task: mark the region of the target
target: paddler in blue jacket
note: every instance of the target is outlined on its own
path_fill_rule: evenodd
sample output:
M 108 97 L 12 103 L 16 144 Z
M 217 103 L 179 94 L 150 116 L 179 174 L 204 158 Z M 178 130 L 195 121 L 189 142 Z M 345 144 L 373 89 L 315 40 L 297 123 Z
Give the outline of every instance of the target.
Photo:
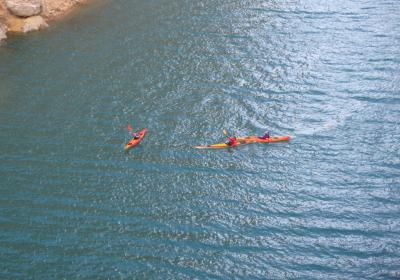
M 140 134 L 137 132 L 132 132 L 131 135 L 133 138 L 134 139 L 138 139 L 140 138 Z M 133 126 L 132 128 L 131 124 L 128 124 L 128 130 L 131 131 L 133 130 Z
M 258 138 L 265 140 L 270 138 L 270 134 L 268 130 L 267 132 L 264 132 L 266 133 L 262 136 Z
M 133 139 L 139 139 L 140 138 L 140 134 L 138 132 L 134 132 L 130 135 L 132 135 Z

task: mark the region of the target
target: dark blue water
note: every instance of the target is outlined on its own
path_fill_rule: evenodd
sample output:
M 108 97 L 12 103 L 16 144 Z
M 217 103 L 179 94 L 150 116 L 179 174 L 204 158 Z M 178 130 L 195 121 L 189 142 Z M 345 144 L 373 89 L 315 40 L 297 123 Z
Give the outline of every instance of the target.
M 187 1 L 183 0 L 161 1 L 118 0 L 99 2 L 81 10 L 43 32 L 13 37 L 0 50 L 0 279 L 400 279 L 400 2 L 387 0 L 327 1 L 306 0 L 292 1 Z M 254 135 L 269 130 L 274 135 L 293 135 L 293 141 L 268 145 L 254 144 L 230 150 L 194 150 L 191 146 L 224 141 L 223 128 L 239 135 Z M 123 145 L 129 139 L 126 127 L 129 122 L 136 128 L 148 127 L 149 131 L 143 142 L 129 153 L 123 153 Z

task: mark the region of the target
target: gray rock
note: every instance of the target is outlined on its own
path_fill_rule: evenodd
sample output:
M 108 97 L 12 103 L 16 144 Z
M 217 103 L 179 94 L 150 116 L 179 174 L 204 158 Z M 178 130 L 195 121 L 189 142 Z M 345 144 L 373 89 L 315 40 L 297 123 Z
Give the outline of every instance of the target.
M 28 17 L 40 14 L 42 10 L 42 1 L 40 0 L 5 0 L 6 5 L 10 12 L 15 15 L 21 17 Z
M 7 38 L 6 34 L 7 30 L 7 27 L 1 23 L 0 24 L 0 44 L 5 41 L 6 37 Z

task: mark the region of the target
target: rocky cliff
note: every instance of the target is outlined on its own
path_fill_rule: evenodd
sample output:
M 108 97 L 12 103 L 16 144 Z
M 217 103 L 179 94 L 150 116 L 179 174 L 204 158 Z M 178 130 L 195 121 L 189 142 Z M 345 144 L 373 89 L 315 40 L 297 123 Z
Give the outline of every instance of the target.
M 75 6 L 88 2 L 88 0 L 0 0 L 0 42 L 5 41 L 7 32 L 20 32 L 24 33 L 41 29 L 48 26 L 48 22 L 66 14 L 68 12 Z

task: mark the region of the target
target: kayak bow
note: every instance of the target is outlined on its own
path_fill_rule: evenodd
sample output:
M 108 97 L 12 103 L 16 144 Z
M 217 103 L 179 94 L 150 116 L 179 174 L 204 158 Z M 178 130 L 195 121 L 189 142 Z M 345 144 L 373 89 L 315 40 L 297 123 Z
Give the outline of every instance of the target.
M 234 145 L 229 145 L 225 143 L 220 143 L 207 145 L 201 146 L 194 146 L 194 148 L 199 149 L 216 149 L 227 148 L 231 148 L 248 144 L 253 143 L 254 142 L 249 141 L 245 141 L 238 138 L 238 143 Z
M 127 151 L 132 148 L 136 146 L 141 142 L 145 135 L 148 129 L 146 127 L 139 132 L 139 138 L 137 139 L 132 138 L 129 142 L 125 145 L 124 150 Z

